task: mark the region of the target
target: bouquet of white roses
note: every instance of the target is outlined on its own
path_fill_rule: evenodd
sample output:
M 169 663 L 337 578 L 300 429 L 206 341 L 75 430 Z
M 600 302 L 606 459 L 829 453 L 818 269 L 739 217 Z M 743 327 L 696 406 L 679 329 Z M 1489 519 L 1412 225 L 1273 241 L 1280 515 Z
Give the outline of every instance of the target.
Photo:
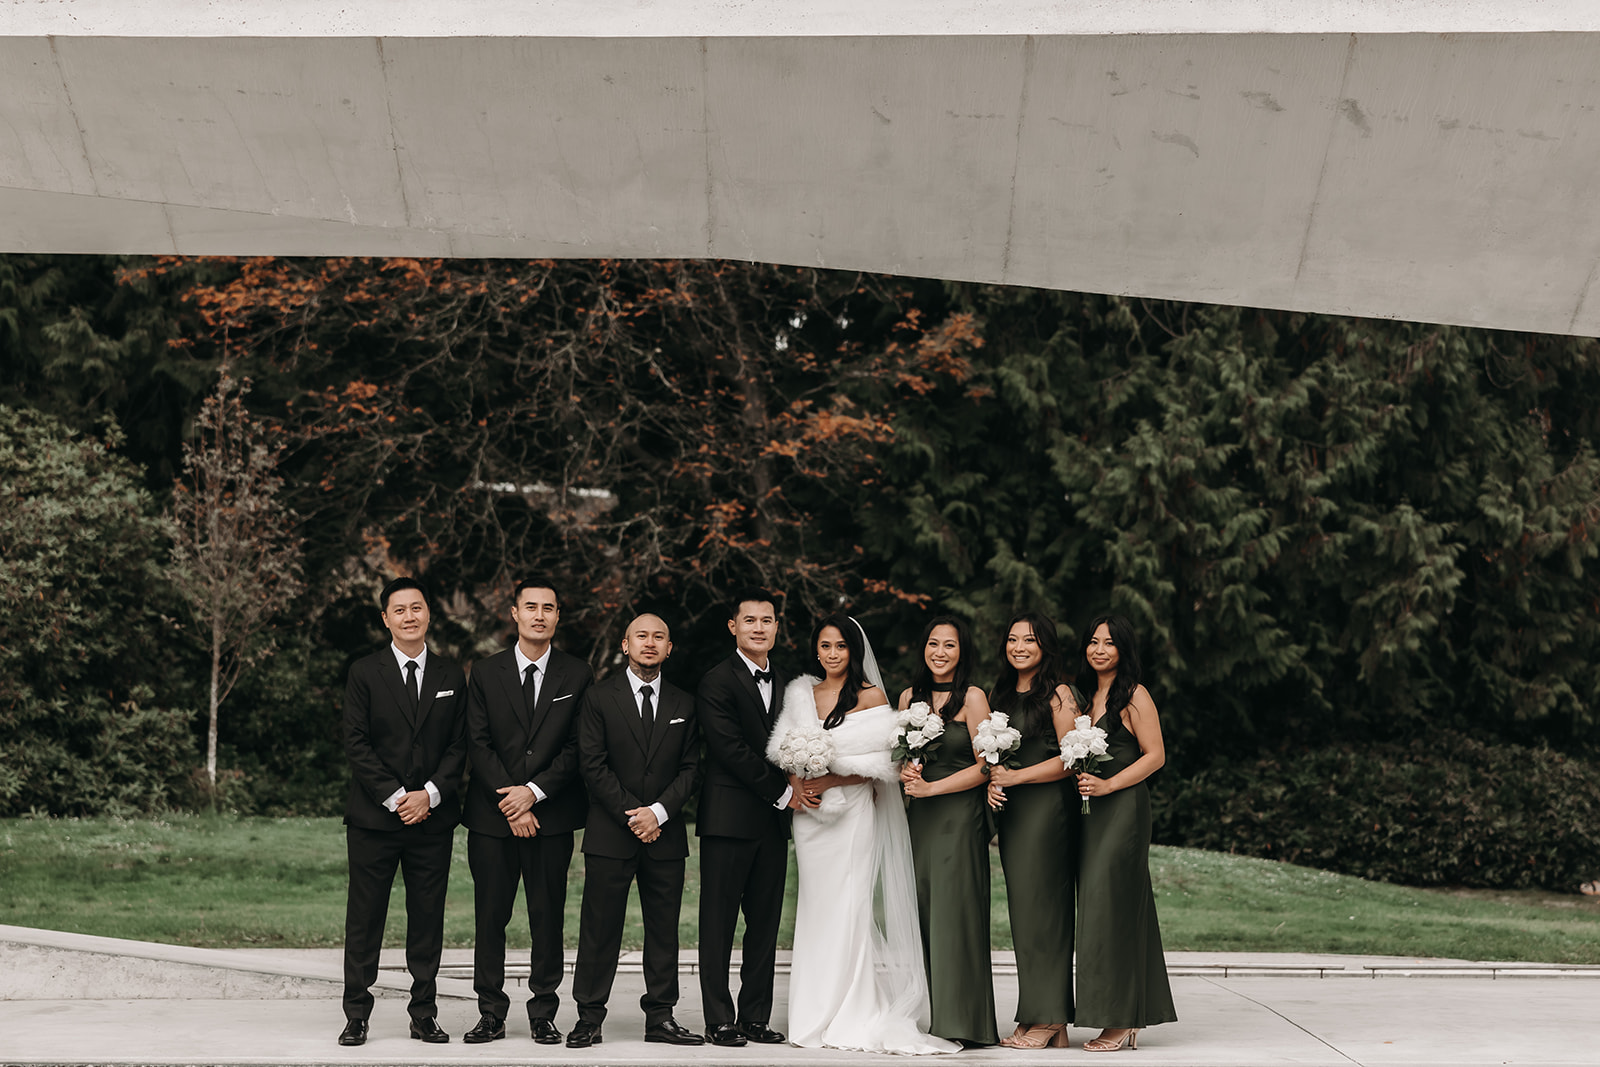
M 789 729 L 780 739 L 772 761 L 781 769 L 802 778 L 817 778 L 827 773 L 835 755 L 835 745 L 833 737 L 819 725 Z
M 1111 757 L 1107 754 L 1106 731 L 1091 724 L 1090 716 L 1080 715 L 1075 720 L 1075 728 L 1060 739 L 1061 759 L 1068 768 L 1075 773 L 1086 773 L 1099 764 L 1109 761 Z M 1090 811 L 1089 797 L 1083 796 L 1080 812 L 1087 815 Z
M 980 758 L 984 773 L 988 774 L 991 767 L 1002 764 L 1009 767 L 1015 767 L 1017 763 L 1015 758 L 1020 749 L 1022 736 L 1019 730 L 1009 725 L 1009 715 L 1004 712 L 995 712 L 979 725 L 973 738 L 973 746 Z M 997 809 L 1005 807 L 1002 801 L 995 805 Z
M 945 728 L 942 718 L 925 701 L 916 701 L 896 714 L 891 759 L 896 762 L 911 760 L 919 762 L 938 745 Z
M 995 712 L 978 726 L 973 741 L 973 747 L 983 761 L 985 773 L 993 766 L 1009 761 L 1020 749 L 1022 736 L 1019 730 L 1009 725 L 1009 716 L 1003 712 Z

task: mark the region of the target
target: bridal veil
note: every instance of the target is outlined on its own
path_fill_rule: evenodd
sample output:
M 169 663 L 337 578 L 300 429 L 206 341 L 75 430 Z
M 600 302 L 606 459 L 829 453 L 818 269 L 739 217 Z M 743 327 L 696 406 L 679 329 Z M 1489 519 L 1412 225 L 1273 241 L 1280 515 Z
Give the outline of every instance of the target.
M 874 936 L 878 941 L 878 985 L 884 1008 L 884 1020 L 891 1028 L 906 1023 L 906 1034 L 883 1034 L 886 1050 L 915 1048 L 920 1051 L 953 1051 L 959 1047 L 925 1035 L 930 1021 L 930 1004 L 918 914 L 918 905 L 909 831 L 904 802 L 896 775 L 888 780 L 874 778 L 875 854 L 872 859 L 880 898 L 875 904 Z M 867 679 L 888 695 L 872 647 L 859 623 L 852 618 L 860 635 L 864 651 L 863 666 Z

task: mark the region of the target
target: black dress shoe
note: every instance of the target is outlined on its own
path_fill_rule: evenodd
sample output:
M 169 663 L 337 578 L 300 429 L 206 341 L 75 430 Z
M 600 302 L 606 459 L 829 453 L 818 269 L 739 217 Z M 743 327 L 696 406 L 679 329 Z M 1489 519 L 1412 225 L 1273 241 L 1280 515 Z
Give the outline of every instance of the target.
M 539 1019 L 530 1021 L 533 1040 L 537 1043 L 549 1045 L 560 1044 L 563 1036 L 550 1019 Z
M 434 1017 L 419 1019 L 412 1019 L 410 1026 L 410 1038 L 422 1040 L 427 1043 L 446 1043 L 450 1040 L 449 1035 L 438 1026 Z
M 666 1043 L 676 1045 L 702 1045 L 706 1038 L 680 1025 L 675 1019 L 668 1017 L 666 1020 L 646 1027 L 644 1041 L 649 1042 Z
M 749 1041 L 761 1044 L 782 1044 L 788 1041 L 785 1034 L 772 1030 L 764 1023 L 739 1023 L 738 1029 Z
M 603 1043 L 602 1035 L 601 1024 L 590 1022 L 579 1021 L 566 1039 L 566 1048 L 586 1048 Z
M 345 1027 L 339 1036 L 338 1043 L 343 1046 L 356 1046 L 363 1045 L 367 1039 L 368 1029 L 368 1022 L 364 1019 L 349 1019 Z
M 464 1043 L 484 1043 L 494 1040 L 503 1039 L 506 1035 L 503 1021 L 488 1014 L 483 1014 L 476 1026 L 465 1034 L 463 1038 Z
M 744 1047 L 747 1043 L 747 1039 L 733 1023 L 723 1023 L 712 1026 L 705 1036 L 711 1044 L 722 1047 Z

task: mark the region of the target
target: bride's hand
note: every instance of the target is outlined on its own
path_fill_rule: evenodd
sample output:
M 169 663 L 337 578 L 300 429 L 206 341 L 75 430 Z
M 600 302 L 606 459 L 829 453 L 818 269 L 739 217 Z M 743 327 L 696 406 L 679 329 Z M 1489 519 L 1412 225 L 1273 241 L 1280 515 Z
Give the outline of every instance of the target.
M 814 808 L 818 806 L 819 801 L 811 786 L 810 781 L 791 774 L 789 778 L 791 791 L 790 809 L 797 810 L 804 808 Z

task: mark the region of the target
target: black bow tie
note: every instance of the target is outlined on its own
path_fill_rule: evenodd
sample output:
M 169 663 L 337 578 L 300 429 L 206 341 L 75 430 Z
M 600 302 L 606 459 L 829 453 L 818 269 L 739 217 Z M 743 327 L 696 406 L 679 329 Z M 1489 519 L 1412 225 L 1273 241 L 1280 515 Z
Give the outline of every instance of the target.
M 773 679 L 773 673 L 770 669 L 766 671 L 756 671 L 753 676 L 758 683 L 764 682 L 771 683 Z

